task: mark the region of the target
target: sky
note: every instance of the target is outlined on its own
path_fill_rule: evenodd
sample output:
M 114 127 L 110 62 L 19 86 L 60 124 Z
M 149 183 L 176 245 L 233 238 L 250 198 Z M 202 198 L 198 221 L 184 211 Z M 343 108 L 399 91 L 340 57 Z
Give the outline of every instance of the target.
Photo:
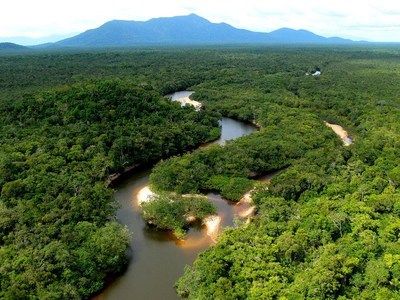
M 131 20 L 146 20 L 157 17 L 165 17 L 195 13 L 213 22 L 225 22 L 236 27 L 255 31 L 268 32 L 283 27 L 287 27 L 295 29 L 305 29 L 327 37 L 337 36 L 359 40 L 386 42 L 400 42 L 400 1 L 392 0 L 218 0 L 34 0 L 3 0 L 0 11 L 0 41 L 9 41 L 27 45 L 32 44 L 56 41 L 99 26 L 112 19 Z

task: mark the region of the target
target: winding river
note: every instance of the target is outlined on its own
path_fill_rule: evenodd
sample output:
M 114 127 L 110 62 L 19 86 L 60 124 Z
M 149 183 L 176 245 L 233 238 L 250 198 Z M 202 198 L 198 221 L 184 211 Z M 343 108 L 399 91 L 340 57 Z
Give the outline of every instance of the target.
M 136 194 L 145 186 L 149 184 L 149 175 L 151 170 L 139 172 L 118 186 L 115 197 L 120 206 L 117 215 L 119 222 L 127 226 L 132 235 L 130 245 L 132 256 L 126 271 L 105 289 L 102 293 L 94 298 L 99 299 L 113 299 L 117 300 L 130 299 L 161 299 L 165 300 L 178 298 L 173 287 L 177 279 L 182 275 L 185 265 L 191 264 L 199 253 L 209 247 L 214 241 L 207 235 L 204 228 L 191 228 L 185 241 L 177 241 L 168 233 L 156 231 L 147 227 L 141 216 Z M 223 118 L 219 121 L 222 128 L 221 138 L 213 143 L 223 144 L 227 141 L 255 132 L 256 127 L 228 118 Z M 223 227 L 233 225 L 234 213 L 234 205 L 224 200 L 218 194 L 208 194 L 209 199 L 216 205 Z M 180 92 L 170 95 L 172 101 L 178 101 L 183 98 L 189 98 L 192 92 Z

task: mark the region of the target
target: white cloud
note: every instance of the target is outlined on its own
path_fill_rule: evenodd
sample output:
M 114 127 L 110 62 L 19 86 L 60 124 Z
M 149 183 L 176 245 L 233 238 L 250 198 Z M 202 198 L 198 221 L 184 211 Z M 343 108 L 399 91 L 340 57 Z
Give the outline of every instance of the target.
M 23 36 L 34 38 L 41 38 L 54 35 L 66 35 L 79 32 L 96 27 L 111 19 L 144 20 L 155 17 L 181 15 L 192 13 L 198 14 L 214 22 L 225 22 L 237 27 L 260 31 L 269 31 L 282 27 L 303 28 L 325 36 L 338 36 L 380 41 L 400 41 L 400 1 L 390 0 L 286 0 L 235 0 L 104 0 L 14 0 L 1 4 L 0 17 L 0 40 L 4 40 L 8 37 Z

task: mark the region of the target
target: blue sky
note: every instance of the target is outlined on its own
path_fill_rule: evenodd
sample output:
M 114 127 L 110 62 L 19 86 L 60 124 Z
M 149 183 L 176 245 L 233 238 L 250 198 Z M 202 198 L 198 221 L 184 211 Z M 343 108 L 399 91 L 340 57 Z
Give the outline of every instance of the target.
M 32 44 L 58 40 L 98 26 L 112 19 L 137 20 L 145 20 L 156 17 L 182 15 L 193 13 L 203 16 L 213 22 L 225 22 L 237 27 L 257 31 L 268 32 L 283 27 L 289 27 L 295 29 L 306 29 L 327 37 L 333 36 L 374 41 L 385 41 L 400 42 L 400 1 L 388 0 L 306 0 L 244 0 L 97 0 L 13 0 L 2 3 L 0 14 L 0 41 L 10 41 L 25 44 Z

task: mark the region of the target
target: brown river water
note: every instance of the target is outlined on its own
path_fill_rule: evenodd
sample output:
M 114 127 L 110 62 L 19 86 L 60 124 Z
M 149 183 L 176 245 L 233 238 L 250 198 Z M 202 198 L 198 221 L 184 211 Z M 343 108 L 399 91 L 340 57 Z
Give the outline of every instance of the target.
M 137 194 L 141 189 L 149 184 L 149 175 L 151 170 L 139 172 L 118 186 L 115 195 L 120 207 L 116 214 L 119 222 L 127 227 L 132 235 L 130 245 L 132 256 L 126 271 L 103 290 L 95 299 L 108 299 L 113 300 L 136 299 L 162 300 L 179 299 L 174 289 L 174 283 L 183 273 L 185 266 L 193 263 L 198 254 L 214 243 L 206 233 L 204 227 L 190 229 L 184 242 L 178 241 L 166 232 L 160 232 L 148 227 L 142 219 L 137 199 Z M 247 135 L 255 131 L 256 127 L 228 118 L 222 118 L 220 122 L 222 129 L 221 137 L 213 143 L 223 144 L 227 141 Z M 234 205 L 215 194 L 208 194 L 209 199 L 216 205 L 218 214 L 222 219 L 222 227 L 232 226 L 235 216 Z M 171 99 L 176 100 L 179 96 L 188 97 L 191 92 L 177 92 Z

